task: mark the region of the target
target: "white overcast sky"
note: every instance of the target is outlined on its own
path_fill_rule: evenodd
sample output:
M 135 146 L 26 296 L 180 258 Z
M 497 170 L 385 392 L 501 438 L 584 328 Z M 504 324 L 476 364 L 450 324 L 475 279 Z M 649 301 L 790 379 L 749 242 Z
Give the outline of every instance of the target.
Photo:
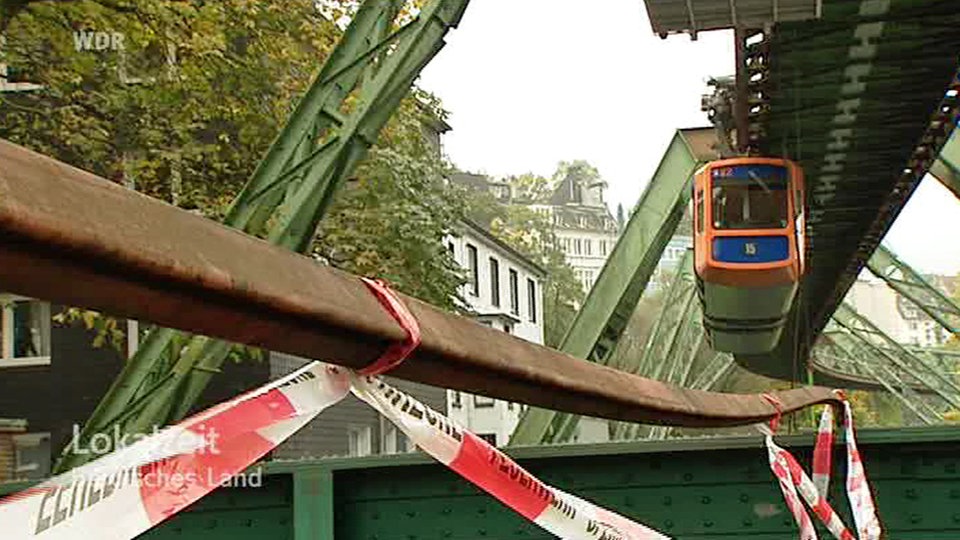
M 419 85 L 439 96 L 451 114 L 452 131 L 445 136 L 445 153 L 459 168 L 499 176 L 532 172 L 549 177 L 560 160 L 584 159 L 596 166 L 609 185 L 607 200 L 612 209 L 620 202 L 627 208 L 634 205 L 657 165 L 675 129 L 708 125 L 699 103 L 709 76 L 730 74 L 733 70 L 732 37 L 727 31 L 700 34 L 698 42 L 681 35 L 662 40 L 652 33 L 642 0 L 473 0 L 459 27 L 448 34 L 447 45 L 423 72 Z M 887 245 L 920 271 L 953 274 L 960 272 L 960 202 L 930 176 L 921 185 L 885 239 Z

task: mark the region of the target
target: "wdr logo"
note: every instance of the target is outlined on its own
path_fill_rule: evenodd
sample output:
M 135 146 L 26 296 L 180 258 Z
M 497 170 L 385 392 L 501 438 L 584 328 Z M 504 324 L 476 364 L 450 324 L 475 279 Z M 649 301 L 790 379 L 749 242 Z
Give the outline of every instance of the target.
M 124 49 L 124 34 L 117 32 L 94 31 L 80 30 L 73 33 L 75 48 L 77 52 L 86 51 L 97 51 L 99 52 L 108 50 L 119 51 Z

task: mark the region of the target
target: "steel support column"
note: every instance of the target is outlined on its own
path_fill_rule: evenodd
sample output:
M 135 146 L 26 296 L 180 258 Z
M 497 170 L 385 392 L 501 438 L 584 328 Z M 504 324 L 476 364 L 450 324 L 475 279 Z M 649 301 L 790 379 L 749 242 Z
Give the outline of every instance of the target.
M 677 131 L 656 172 L 644 192 L 626 227 L 558 349 L 576 357 L 607 364 L 669 240 L 679 223 L 690 197 L 690 179 L 700 159 L 688 140 L 684 131 Z M 576 429 L 577 419 L 558 419 L 555 411 L 530 407 L 524 413 L 510 440 L 511 445 L 538 444 L 552 439 L 551 426 L 564 426 L 564 434 Z

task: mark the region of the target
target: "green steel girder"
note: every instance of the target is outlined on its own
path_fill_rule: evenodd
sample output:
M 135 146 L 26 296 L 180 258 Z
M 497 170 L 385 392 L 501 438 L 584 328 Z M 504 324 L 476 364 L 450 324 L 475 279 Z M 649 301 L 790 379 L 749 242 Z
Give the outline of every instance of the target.
M 712 390 L 717 387 L 726 375 L 728 375 L 736 364 L 732 356 L 726 353 L 715 352 L 713 356 L 689 386 L 689 388 L 700 390 Z
M 867 263 L 868 268 L 874 275 L 883 280 L 893 289 L 916 305 L 921 310 L 954 335 L 960 335 L 960 307 L 953 301 L 930 284 L 917 272 L 881 244 Z
M 927 403 L 913 388 L 914 382 L 905 381 L 902 372 L 898 374 L 899 368 L 891 363 L 884 355 L 877 354 L 869 342 L 853 334 L 831 321 L 812 351 L 816 362 L 826 362 L 835 366 L 842 370 L 852 370 L 858 375 L 872 378 L 906 407 L 913 412 L 922 423 L 931 424 L 943 421 L 940 413 Z
M 935 368 L 925 359 L 902 346 L 847 304 L 843 302 L 834 313 L 833 320 L 856 337 L 876 354 L 881 356 L 897 367 L 905 374 L 909 374 L 936 394 L 953 407 L 960 408 L 960 389 L 950 376 Z
M 956 196 L 960 199 L 960 137 L 954 132 L 942 148 L 938 158 L 930 168 L 930 173 L 935 177 Z
M 599 276 L 558 349 L 573 356 L 607 364 L 669 240 L 679 223 L 690 197 L 690 178 L 702 159 L 688 137 L 712 136 L 712 129 L 676 132 L 663 158 Z M 574 432 L 579 419 L 558 418 L 559 412 L 531 407 L 525 411 L 510 440 L 510 445 L 527 445 L 548 442 L 561 433 L 565 437 Z
M 736 365 L 735 361 L 732 356 L 726 353 L 714 352 L 707 361 L 698 367 L 698 375 L 693 381 L 688 383 L 684 380 L 683 387 L 705 391 L 716 391 L 717 387 L 731 372 Z M 647 438 L 661 440 L 668 438 L 674 430 L 674 426 L 653 426 Z M 692 359 L 687 366 L 689 376 L 696 362 Z M 701 344 L 706 334 L 701 332 Z M 695 353 L 701 352 L 699 345 Z M 702 314 L 696 315 L 702 319 Z
M 775 351 L 761 355 L 737 355 L 738 363 L 754 372 L 790 381 L 804 372 L 807 353 L 886 232 L 947 139 L 956 122 L 960 104 L 957 94 L 957 52 L 960 48 L 960 35 L 955 30 L 960 14 L 952 4 L 938 0 L 830 1 L 824 1 L 821 20 L 775 24 L 748 53 L 761 78 L 751 85 L 752 91 L 763 100 L 751 117 L 762 154 L 793 158 L 804 169 L 807 207 L 808 266 L 789 326 Z M 814 382 L 834 385 L 817 372 Z
M 308 249 L 317 226 L 337 190 L 368 151 L 422 69 L 443 46 L 446 32 L 458 24 L 469 0 L 433 0 L 424 6 L 416 18 L 393 31 L 395 21 L 405 0 L 366 0 L 360 7 L 335 48 L 226 215 L 224 224 L 264 238 L 276 245 L 302 252 Z M 187 414 L 227 357 L 231 344 L 158 327 L 150 332 L 96 408 L 80 435 L 81 442 L 117 424 L 123 433 L 141 433 Z M 89 458 L 65 451 L 56 467 L 60 471 L 75 467 Z
M 668 289 L 656 322 L 639 360 L 635 365 L 621 368 L 645 377 L 678 385 L 685 385 L 704 343 L 704 330 L 702 324 L 702 313 L 697 299 L 692 250 L 687 250 L 677 267 L 677 271 Z M 634 439 L 643 427 L 637 424 L 619 422 L 613 425 L 611 431 L 614 439 Z
M 351 458 L 270 462 L 263 468 L 262 485 L 256 489 L 236 486 L 222 487 L 139 538 L 143 540 L 182 540 L 189 537 L 210 540 L 345 540 L 398 539 L 435 540 L 502 539 L 546 540 L 553 537 L 422 453 Z M 588 445 L 569 445 L 510 449 L 511 456 L 526 470 L 552 485 L 654 528 L 678 540 L 780 540 L 796 537 L 796 527 L 770 472 L 761 438 L 748 436 Z M 960 537 L 956 506 L 960 466 L 960 430 L 946 426 L 917 428 L 858 430 L 858 443 L 888 539 L 951 540 Z M 778 436 L 778 443 L 788 448 L 807 467 L 815 439 L 808 434 Z M 844 502 L 844 482 L 832 482 L 829 499 Z M 0 496 L 27 486 L 3 483 Z M 837 509 L 850 524 L 848 505 L 842 502 Z

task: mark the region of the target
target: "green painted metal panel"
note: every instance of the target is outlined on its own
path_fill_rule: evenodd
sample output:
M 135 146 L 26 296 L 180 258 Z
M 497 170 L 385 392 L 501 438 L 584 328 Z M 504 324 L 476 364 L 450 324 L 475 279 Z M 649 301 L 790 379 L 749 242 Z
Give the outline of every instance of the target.
M 334 521 L 335 515 L 332 494 L 334 490 L 333 472 L 328 469 L 313 469 L 293 473 L 293 498 L 294 540 L 334 540 Z
M 662 530 L 677 539 L 715 540 L 737 538 L 764 540 L 796 538 L 795 528 L 766 463 L 766 453 L 760 438 L 706 439 L 641 443 L 520 448 L 512 453 L 523 466 L 547 482 Z M 551 537 L 443 467 L 418 455 L 271 464 L 272 477 L 280 477 L 287 489 L 292 489 L 291 475 L 321 471 L 333 475 L 335 536 L 338 540 L 543 539 Z M 960 532 L 960 429 L 862 430 L 860 446 L 890 540 L 954 540 Z M 151 538 L 205 538 L 214 533 L 213 520 L 226 520 L 232 510 L 205 502 L 160 528 Z M 808 467 L 813 434 L 780 438 L 781 443 L 794 449 L 800 460 Z M 850 523 L 841 483 L 835 475 L 831 497 Z M 237 539 L 267 537 L 238 533 Z M 843 457 L 838 447 L 834 462 L 842 463 Z M 258 496 L 251 489 L 239 496 Z M 169 533 L 177 527 L 183 536 Z
M 615 347 L 686 207 L 690 197 L 690 180 L 699 160 L 683 131 L 677 131 L 629 221 L 559 348 L 570 355 L 604 364 L 608 362 Z M 532 407 L 525 411 L 510 440 L 511 445 L 538 444 L 542 442 L 563 440 L 574 432 L 579 417 L 544 409 Z
M 196 503 L 164 524 L 138 537 L 144 540 L 192 539 L 213 540 L 244 540 L 248 539 L 299 540 L 294 534 L 294 513 L 293 480 L 291 475 L 264 474 L 262 486 L 256 487 L 235 487 L 221 488 Z
M 187 538 L 209 540 L 300 540 L 304 538 L 329 538 L 331 518 L 336 540 L 544 539 L 552 538 L 442 466 L 417 453 L 363 458 L 269 463 L 261 487 L 222 488 L 140 538 L 159 540 Z M 656 528 L 680 540 L 726 540 L 733 538 L 764 540 L 795 538 L 797 533 L 766 463 L 766 453 L 759 435 L 754 437 L 686 439 L 682 440 L 518 448 L 510 454 L 542 480 Z M 860 431 L 860 447 L 889 540 L 954 540 L 960 536 L 960 428 L 934 428 Z M 803 464 L 809 466 L 813 433 L 778 438 L 779 443 L 792 449 Z M 844 458 L 838 445 L 834 458 L 837 467 L 830 497 L 850 524 L 845 497 L 840 493 Z M 12 490 L 3 485 L 0 494 Z

